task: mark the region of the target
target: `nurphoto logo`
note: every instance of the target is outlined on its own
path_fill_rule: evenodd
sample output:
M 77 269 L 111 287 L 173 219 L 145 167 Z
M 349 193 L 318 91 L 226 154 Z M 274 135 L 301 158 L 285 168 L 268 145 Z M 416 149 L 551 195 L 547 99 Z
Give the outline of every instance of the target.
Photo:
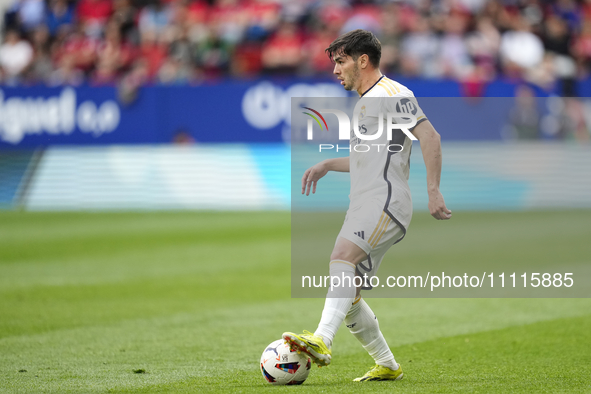
M 410 131 L 417 123 L 416 108 L 413 112 L 412 102 L 404 103 L 397 103 L 395 112 L 386 112 L 385 117 L 383 112 L 377 112 L 377 132 L 368 134 L 368 110 L 360 99 L 353 112 L 353 123 L 352 128 L 350 119 L 344 111 L 335 109 L 314 109 L 310 107 L 301 107 L 309 111 L 301 112 L 311 118 L 307 120 L 307 140 L 314 140 L 314 120 L 322 130 L 330 131 L 324 115 L 331 114 L 337 116 L 338 126 L 338 140 L 350 140 L 355 145 L 344 147 L 333 144 L 319 144 L 319 151 L 336 149 L 336 151 L 353 149 L 357 152 L 369 152 L 372 148 L 377 150 L 386 149 L 391 152 L 399 152 L 403 150 L 403 145 L 391 143 L 394 130 L 399 130 L 411 140 L 418 140 Z M 366 144 L 361 141 L 377 141 L 384 135 L 384 128 L 386 132 L 386 143 L 378 143 Z

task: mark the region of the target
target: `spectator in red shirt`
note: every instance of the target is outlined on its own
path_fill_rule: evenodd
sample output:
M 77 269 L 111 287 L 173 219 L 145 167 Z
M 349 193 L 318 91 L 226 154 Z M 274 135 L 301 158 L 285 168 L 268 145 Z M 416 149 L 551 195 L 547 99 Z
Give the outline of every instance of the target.
M 76 15 L 80 24 L 82 24 L 87 35 L 95 37 L 99 37 L 103 30 L 104 26 L 111 15 L 113 10 L 112 0 L 80 0 L 76 10 Z
M 273 1 L 259 0 L 253 0 L 246 8 L 245 13 L 246 11 L 248 17 L 246 35 L 248 39 L 252 41 L 266 39 L 277 26 L 280 20 L 280 5 Z
M 98 39 L 93 38 L 85 35 L 83 26 L 79 25 L 76 30 L 69 34 L 65 39 L 63 43 L 57 50 L 55 56 L 55 63 L 60 64 L 65 62 L 67 64 L 86 73 L 90 72 L 94 66 L 96 60 Z
M 201 0 L 191 1 L 187 6 L 187 20 L 191 23 L 205 23 L 209 15 L 209 6 L 205 1 Z
M 111 84 L 116 81 L 121 71 L 130 66 L 134 55 L 134 50 L 131 45 L 122 41 L 121 34 L 117 22 L 112 21 L 106 26 L 105 33 L 105 38 L 103 42 L 99 43 L 97 50 L 97 65 L 92 77 L 93 84 Z
M 308 62 L 307 67 L 314 73 L 329 72 L 332 70 L 333 66 L 330 61 L 327 61 L 327 57 L 324 51 L 338 35 L 336 32 L 331 32 L 325 24 L 317 28 L 306 40 L 303 46 L 305 54 L 308 54 L 306 61 Z
M 145 61 L 145 65 L 147 72 L 147 78 L 152 81 L 167 57 L 168 51 L 168 45 L 156 36 L 154 32 L 148 30 L 142 33 L 139 51 L 139 56 Z
M 234 51 L 232 60 L 230 65 L 233 75 L 240 77 L 252 77 L 261 72 L 262 66 L 262 47 L 261 43 L 254 41 L 249 41 L 240 44 Z
M 238 0 L 216 0 L 215 4 L 210 11 L 209 16 L 210 26 L 216 26 L 211 29 L 215 29 L 216 33 L 222 41 L 232 45 L 241 41 L 243 37 L 249 17 L 245 7 L 241 5 Z
M 289 23 L 283 23 L 279 29 L 275 34 L 263 47 L 262 60 L 264 68 L 271 73 L 294 73 L 298 68 L 302 61 L 302 39 L 295 24 Z
M 572 49 L 573 54 L 577 61 L 581 75 L 582 76 L 588 76 L 591 69 L 591 20 L 586 19 L 583 20 L 581 32 L 575 37 Z

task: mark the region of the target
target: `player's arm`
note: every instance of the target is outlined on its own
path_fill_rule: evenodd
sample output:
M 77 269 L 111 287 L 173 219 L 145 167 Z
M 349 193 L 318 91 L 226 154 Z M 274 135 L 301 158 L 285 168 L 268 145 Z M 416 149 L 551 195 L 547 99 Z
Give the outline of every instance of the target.
M 451 218 L 451 212 L 446 206 L 442 195 L 439 189 L 442 163 L 441 141 L 440 136 L 429 121 L 427 120 L 422 122 L 414 128 L 413 133 L 419 140 L 427 172 L 427 182 L 429 201 L 428 205 L 431 215 L 438 220 L 445 220 Z
M 302 194 L 309 195 L 311 190 L 313 194 L 315 193 L 318 180 L 327 174 L 328 171 L 345 172 L 349 172 L 349 157 L 327 159 L 313 166 L 306 170 L 302 178 Z

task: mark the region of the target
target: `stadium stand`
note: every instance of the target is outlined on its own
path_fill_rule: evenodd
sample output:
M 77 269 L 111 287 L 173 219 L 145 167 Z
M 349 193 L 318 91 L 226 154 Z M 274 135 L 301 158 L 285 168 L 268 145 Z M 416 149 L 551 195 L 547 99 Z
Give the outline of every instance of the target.
M 206 80 L 229 76 L 241 79 L 269 75 L 325 76 L 332 69 L 322 51 L 340 33 L 358 28 L 373 30 L 383 43 L 382 71 L 393 75 L 431 79 L 451 79 L 467 83 L 477 96 L 479 84 L 499 79 L 525 81 L 547 88 L 557 80 L 563 80 L 562 95 L 574 95 L 574 80 L 587 78 L 591 62 L 591 2 L 570 0 L 548 1 L 541 0 L 373 1 L 176 0 L 5 0 L 0 6 L 4 10 L 2 44 L 0 51 L 1 82 L 5 85 L 46 84 L 52 86 L 67 84 L 115 85 L 129 78 L 137 84 L 199 84 Z

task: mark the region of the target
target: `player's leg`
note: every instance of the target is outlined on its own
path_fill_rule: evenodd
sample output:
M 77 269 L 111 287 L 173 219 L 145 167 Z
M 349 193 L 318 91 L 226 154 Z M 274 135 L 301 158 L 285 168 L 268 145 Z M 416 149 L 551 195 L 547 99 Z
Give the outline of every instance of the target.
M 362 377 L 355 379 L 355 381 L 390 380 L 399 380 L 403 378 L 402 369 L 395 359 L 379 327 L 379 323 L 375 315 L 367 303 L 359 295 L 348 312 L 344 321 L 349 330 L 361 344 L 375 361 L 376 366 Z
M 361 344 L 374 360 L 377 365 L 361 377 L 354 380 L 356 381 L 399 380 L 403 377 L 402 368 L 396 361 L 379 327 L 378 319 L 367 303 L 360 296 L 359 291 L 356 298 L 345 319 L 345 323 L 349 330 Z M 358 265 L 359 273 L 370 278 L 377 274 L 385 254 L 395 242 L 401 238 L 404 232 L 398 225 L 391 224 L 385 232 L 384 237 L 374 244 L 375 247 L 370 254 L 371 259 Z
M 329 271 L 333 282 L 329 289 L 319 325 L 314 334 L 309 333 L 299 334 L 288 332 L 284 333 L 283 337 L 292 347 L 309 354 L 315 363 L 327 366 L 330 362 L 332 341 L 338 329 L 342 323 L 356 296 L 355 277 L 356 265 L 367 258 L 366 252 L 357 245 L 349 240 L 339 237 L 332 252 Z
M 355 276 L 356 268 L 357 264 L 366 259 L 367 255 L 361 248 L 352 242 L 344 238 L 339 238 L 331 255 L 330 272 L 330 276 L 334 278 L 340 278 L 340 286 L 333 289 L 329 289 L 319 325 L 314 334 L 322 337 L 326 345 L 330 348 L 334 337 L 338 329 L 344 320 L 347 313 L 351 307 L 356 295 Z

